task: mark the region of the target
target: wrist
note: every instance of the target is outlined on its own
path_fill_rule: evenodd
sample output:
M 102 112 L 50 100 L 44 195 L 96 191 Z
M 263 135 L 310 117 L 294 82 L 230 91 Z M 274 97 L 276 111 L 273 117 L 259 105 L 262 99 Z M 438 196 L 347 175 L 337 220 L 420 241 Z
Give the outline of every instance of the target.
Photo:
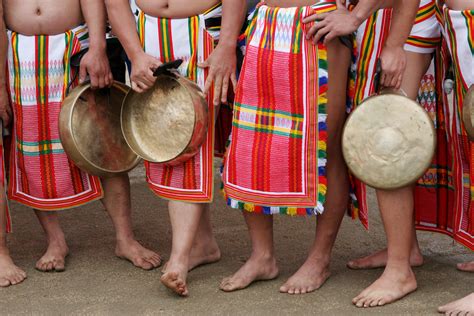
M 391 49 L 404 49 L 405 42 L 401 43 L 400 41 L 392 41 L 389 39 L 388 38 L 384 45 L 384 48 Z
M 89 51 L 101 53 L 102 52 L 106 53 L 106 44 L 105 40 L 101 41 L 90 41 L 89 47 Z
M 224 49 L 235 50 L 237 46 L 237 40 L 234 41 L 223 38 L 219 40 L 217 47 L 223 48 Z

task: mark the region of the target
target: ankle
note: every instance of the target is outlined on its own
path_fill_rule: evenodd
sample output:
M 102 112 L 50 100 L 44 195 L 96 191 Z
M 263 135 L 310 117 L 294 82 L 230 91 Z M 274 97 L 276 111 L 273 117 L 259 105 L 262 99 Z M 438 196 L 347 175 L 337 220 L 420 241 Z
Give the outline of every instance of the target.
M 266 250 L 264 251 L 252 251 L 250 258 L 251 259 L 257 260 L 260 261 L 270 261 L 275 260 L 275 256 L 273 250 L 270 251 Z

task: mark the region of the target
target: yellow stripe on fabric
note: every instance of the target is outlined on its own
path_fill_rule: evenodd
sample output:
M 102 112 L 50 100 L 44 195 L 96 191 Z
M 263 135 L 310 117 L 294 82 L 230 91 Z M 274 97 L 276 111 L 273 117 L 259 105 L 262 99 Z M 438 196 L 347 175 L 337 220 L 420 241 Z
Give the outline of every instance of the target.
M 238 107 L 239 112 L 245 112 L 250 114 L 254 114 L 260 116 L 264 116 L 270 118 L 280 118 L 285 119 L 296 122 L 302 122 L 304 121 L 304 117 L 293 116 L 293 115 L 281 113 L 282 112 L 274 112 L 264 111 L 260 109 L 256 108 L 252 109 L 247 107 L 240 106 L 242 107 Z

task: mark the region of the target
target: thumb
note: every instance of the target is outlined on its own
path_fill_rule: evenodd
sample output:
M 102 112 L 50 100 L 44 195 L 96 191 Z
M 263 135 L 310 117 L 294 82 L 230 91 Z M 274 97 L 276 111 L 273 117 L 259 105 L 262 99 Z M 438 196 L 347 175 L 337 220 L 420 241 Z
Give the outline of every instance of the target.
M 198 63 L 198 67 L 203 68 L 208 68 L 210 66 L 208 60 L 203 61 L 205 62 Z

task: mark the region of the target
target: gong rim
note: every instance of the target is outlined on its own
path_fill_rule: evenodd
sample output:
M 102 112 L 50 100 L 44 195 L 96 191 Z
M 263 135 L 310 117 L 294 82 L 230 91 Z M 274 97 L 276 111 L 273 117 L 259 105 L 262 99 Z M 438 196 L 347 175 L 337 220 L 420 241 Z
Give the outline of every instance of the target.
M 474 141 L 474 85 L 471 85 L 463 99 L 462 115 L 464 128 L 468 137 L 471 141 Z
M 142 159 L 131 150 L 135 157 L 131 161 L 127 167 L 118 169 L 107 169 L 90 160 L 84 152 L 80 148 L 78 140 L 78 136 L 74 134 L 74 128 L 73 117 L 77 100 L 91 87 L 89 82 L 85 82 L 75 87 L 71 93 L 66 97 L 61 108 L 59 122 L 59 132 L 62 145 L 68 157 L 73 161 L 75 165 L 89 174 L 105 178 L 127 173 L 135 168 L 140 162 Z M 118 81 L 114 81 L 110 89 L 116 89 L 122 92 L 126 95 L 131 88 L 126 85 Z
M 420 179 L 429 167 L 432 161 L 436 147 L 436 133 L 434 125 L 429 115 L 420 104 L 404 96 L 393 94 L 384 94 L 370 97 L 364 100 L 348 117 L 344 125 L 342 139 L 342 144 L 343 156 L 350 171 L 359 179 L 366 184 L 376 189 L 391 190 L 401 188 L 414 183 Z M 400 167 L 397 160 L 394 164 L 397 164 L 398 169 L 391 164 L 382 170 L 380 166 L 386 163 L 382 159 L 365 156 L 363 154 L 364 150 L 354 148 L 354 144 L 364 144 L 365 153 L 372 153 L 374 148 L 388 148 L 396 143 L 385 146 L 387 136 L 393 136 L 393 139 L 399 139 L 398 133 L 403 136 L 401 139 L 405 139 L 406 135 L 402 133 L 400 129 L 391 126 L 389 120 L 390 116 L 383 116 L 376 122 L 372 122 L 374 127 L 385 126 L 381 128 L 382 141 L 375 140 L 375 135 L 366 135 L 357 140 L 357 132 L 354 132 L 358 124 L 364 126 L 359 122 L 364 120 L 363 115 L 369 111 L 382 111 L 382 108 L 376 108 L 376 106 L 381 106 L 382 103 L 387 111 L 395 111 L 399 108 L 413 112 L 409 115 L 412 115 L 410 124 L 416 123 L 419 129 L 426 128 L 422 134 L 410 135 L 414 138 L 418 137 L 425 144 L 424 153 L 413 165 L 416 165 L 416 170 L 411 170 L 410 176 L 400 176 Z M 401 142 L 403 148 L 412 152 L 418 148 L 410 148 L 409 143 L 405 144 Z M 379 176 L 377 179 L 377 171 L 370 172 L 369 168 L 379 168 Z M 394 179 L 387 180 L 391 174 L 394 175 Z M 386 152 L 391 159 L 392 152 Z M 398 161 L 404 161 L 402 156 Z M 383 126 L 384 121 L 389 123 Z
M 131 89 L 127 94 L 123 102 L 121 112 L 121 124 L 122 132 L 127 143 L 133 152 L 145 160 L 150 162 L 171 165 L 179 164 L 198 153 L 194 143 L 202 143 L 203 139 L 202 135 L 196 135 L 195 131 L 198 121 L 202 115 L 198 109 L 206 109 L 206 123 L 207 121 L 207 104 L 203 107 L 201 98 L 203 98 L 199 87 L 193 82 L 181 76 L 173 77 L 166 75 L 160 75 L 155 82 L 154 86 L 149 90 L 142 93 L 137 93 Z M 136 126 L 138 126 L 134 112 L 134 106 L 139 103 L 137 100 L 145 99 L 144 94 L 151 94 L 156 90 L 161 89 L 160 84 L 167 81 L 170 81 L 179 86 L 180 93 L 184 93 L 189 100 L 188 106 L 193 109 L 192 128 L 189 128 L 190 133 L 186 143 L 179 146 L 183 149 L 174 152 L 176 153 L 165 160 L 158 157 L 162 154 L 157 154 L 151 150 L 145 150 L 140 139 L 144 138 Z M 207 124 L 205 124 L 206 128 L 205 133 L 207 133 Z M 156 136 L 161 136 L 161 133 Z

